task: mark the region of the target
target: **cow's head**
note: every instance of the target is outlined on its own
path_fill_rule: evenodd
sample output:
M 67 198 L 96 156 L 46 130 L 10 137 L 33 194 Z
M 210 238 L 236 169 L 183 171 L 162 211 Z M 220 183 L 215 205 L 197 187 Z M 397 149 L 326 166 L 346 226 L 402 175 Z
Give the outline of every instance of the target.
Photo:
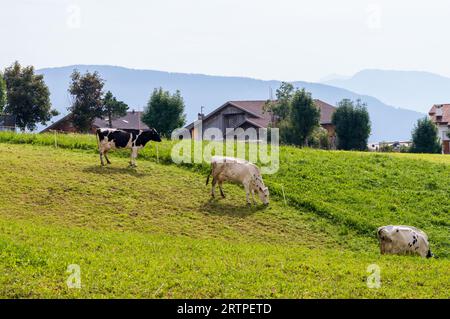
M 385 226 L 381 226 L 383 227 L 379 227 L 377 231 L 377 237 L 380 243 L 381 242 L 392 242 L 392 239 L 389 232 L 388 231 Z
M 256 175 L 254 175 L 254 176 L 256 187 L 257 192 L 260 199 L 265 205 L 268 205 L 269 203 L 269 189 L 264 184 L 261 177 Z
M 149 128 L 151 129 L 145 130 L 142 134 L 150 141 L 152 141 L 161 142 L 161 138 L 158 132 L 153 128 Z

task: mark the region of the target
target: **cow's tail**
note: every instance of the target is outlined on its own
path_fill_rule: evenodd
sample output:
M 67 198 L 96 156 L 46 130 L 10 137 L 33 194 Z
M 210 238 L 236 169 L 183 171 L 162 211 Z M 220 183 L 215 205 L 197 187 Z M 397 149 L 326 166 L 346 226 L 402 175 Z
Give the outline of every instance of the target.
M 98 128 L 96 131 L 96 136 L 98 148 L 99 151 L 100 149 L 100 136 L 101 130 Z

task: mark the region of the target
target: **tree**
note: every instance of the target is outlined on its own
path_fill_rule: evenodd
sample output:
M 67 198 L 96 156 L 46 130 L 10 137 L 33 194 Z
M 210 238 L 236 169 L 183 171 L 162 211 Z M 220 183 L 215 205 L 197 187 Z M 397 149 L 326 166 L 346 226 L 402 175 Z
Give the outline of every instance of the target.
M 95 118 L 100 117 L 104 115 L 103 102 L 102 95 L 103 97 L 103 92 L 104 80 L 100 78 L 98 72 L 92 72 L 94 73 L 86 72 L 83 76 L 76 70 L 74 70 L 71 76 L 72 82 L 68 90 L 73 97 L 73 103 L 68 109 L 72 114 L 72 120 L 75 128 L 81 132 L 88 132 Z
M 58 111 L 51 109 L 50 92 L 43 79 L 43 75 L 35 75 L 33 66 L 22 67 L 17 61 L 7 68 L 6 68 L 3 76 L 5 81 L 7 90 L 6 105 L 4 108 L 4 112 L 15 116 L 16 120 L 16 124 L 21 131 L 28 129 L 32 132 L 36 127 L 38 122 L 44 125 L 54 116 L 58 115 Z
M 441 148 L 440 141 L 438 135 L 438 130 L 436 126 L 429 118 L 426 117 L 418 120 L 413 130 L 412 135 L 412 141 L 411 152 L 416 153 L 441 153 Z
M 366 105 L 359 100 L 355 103 L 348 99 L 344 99 L 338 103 L 338 106 L 332 117 L 332 122 L 335 127 L 337 138 L 337 148 L 345 150 L 366 150 L 368 140 L 371 130 L 370 117 Z
M 279 128 L 281 141 L 286 144 L 302 145 L 308 145 L 308 138 L 313 132 L 315 128 L 319 126 L 320 114 L 320 109 L 316 107 L 310 93 L 304 90 L 294 89 L 293 85 L 283 81 L 276 92 L 277 101 L 267 101 L 263 110 L 271 112 L 274 116 L 274 122 L 272 125 Z
M 117 118 L 124 116 L 127 114 L 128 106 L 126 103 L 117 100 L 109 90 L 105 95 L 104 99 L 103 100 L 103 115 L 107 117 L 108 119 L 108 123 L 110 128 L 112 128 L 112 121 Z
M 300 90 L 296 90 L 292 96 L 290 118 L 291 126 L 293 130 L 293 140 L 291 141 L 293 144 L 302 146 L 307 144 L 308 137 L 311 135 L 315 128 L 319 126 L 320 116 L 320 110 L 315 104 L 312 98 L 310 93 L 305 91 L 305 89 Z
M 147 125 L 156 129 L 162 136 L 169 137 L 171 136 L 172 131 L 183 126 L 186 123 L 184 111 L 184 102 L 178 89 L 173 95 L 169 91 L 165 91 L 161 88 L 154 90 L 149 100 L 143 115 L 142 120 Z
M 4 109 L 6 105 L 7 99 L 7 95 L 6 82 L 3 77 L 2 73 L 0 71 L 0 114 L 2 114 Z
M 265 111 L 270 111 L 275 116 L 277 121 L 282 121 L 288 118 L 290 111 L 290 104 L 294 90 L 294 88 L 292 84 L 286 82 L 282 82 L 280 86 L 276 91 L 277 100 L 275 101 L 268 100 L 265 105 L 264 108 Z

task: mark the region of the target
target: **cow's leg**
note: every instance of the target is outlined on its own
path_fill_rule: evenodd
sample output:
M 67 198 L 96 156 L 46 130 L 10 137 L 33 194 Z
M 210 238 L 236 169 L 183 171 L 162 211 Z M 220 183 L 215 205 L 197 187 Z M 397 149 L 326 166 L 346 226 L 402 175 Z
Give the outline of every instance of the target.
M 215 198 L 215 189 L 217 182 L 217 178 L 215 177 L 213 177 L 212 184 L 211 194 L 212 198 Z
M 107 164 L 111 164 L 111 163 L 108 157 L 107 156 L 107 152 L 109 151 L 105 151 L 104 154 L 103 154 L 107 162 Z
M 101 167 L 102 166 L 106 165 L 104 163 L 103 157 L 104 153 L 104 149 L 102 145 L 99 145 L 99 155 L 101 163 Z
M 251 189 L 251 196 L 253 204 L 256 205 L 256 202 L 254 197 L 255 197 L 254 189 Z
M 225 195 L 223 191 L 222 184 L 224 182 L 221 181 L 217 184 L 219 184 L 220 193 L 223 199 L 224 197 L 225 199 Z
M 136 147 L 132 147 L 131 155 L 130 166 L 135 167 L 137 166 L 136 161 L 137 155 L 138 155 L 137 153 L 138 149 Z
M 246 194 L 246 200 L 248 205 L 251 205 L 251 203 L 249 199 L 249 195 L 250 191 L 249 186 L 247 183 L 244 183 L 244 187 Z
M 101 163 L 101 167 L 102 166 L 106 165 L 104 163 L 102 151 L 100 149 L 99 154 Z

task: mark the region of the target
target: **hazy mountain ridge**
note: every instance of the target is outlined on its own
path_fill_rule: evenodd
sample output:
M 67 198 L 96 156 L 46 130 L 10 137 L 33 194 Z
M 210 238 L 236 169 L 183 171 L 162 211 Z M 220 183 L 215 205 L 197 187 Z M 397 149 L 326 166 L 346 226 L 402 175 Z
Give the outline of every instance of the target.
M 131 109 L 142 110 L 146 104 L 154 88 L 162 87 L 173 92 L 178 89 L 184 98 L 186 106 L 187 120 L 192 121 L 196 118 L 201 106 L 205 107 L 204 112 L 208 113 L 229 100 L 244 100 L 269 99 L 270 88 L 274 93 L 282 81 L 268 81 L 242 77 L 231 77 L 181 73 L 173 73 L 161 71 L 130 69 L 122 67 L 99 65 L 74 65 L 62 67 L 41 69 L 36 72 L 44 75 L 45 81 L 50 88 L 52 104 L 61 112 L 61 116 L 67 113 L 67 108 L 70 104 L 71 99 L 67 92 L 70 82 L 70 75 L 75 68 L 81 72 L 90 71 L 97 71 L 106 82 L 105 89 L 112 91 L 117 98 L 127 103 Z M 371 141 L 392 140 L 402 140 L 409 139 L 411 130 L 416 120 L 425 115 L 420 113 L 390 106 L 373 97 L 354 93 L 348 90 L 323 84 L 297 81 L 292 83 L 297 87 L 304 88 L 312 93 L 313 97 L 321 99 L 333 105 L 344 98 L 360 99 L 367 103 L 372 122 L 372 132 Z
M 450 78 L 440 75 L 428 72 L 420 71 L 408 71 L 386 70 L 369 69 L 363 70 L 348 78 L 338 78 L 322 81 L 322 83 L 350 90 L 361 94 L 365 94 L 376 97 L 388 104 L 426 113 L 434 104 L 450 102 Z

